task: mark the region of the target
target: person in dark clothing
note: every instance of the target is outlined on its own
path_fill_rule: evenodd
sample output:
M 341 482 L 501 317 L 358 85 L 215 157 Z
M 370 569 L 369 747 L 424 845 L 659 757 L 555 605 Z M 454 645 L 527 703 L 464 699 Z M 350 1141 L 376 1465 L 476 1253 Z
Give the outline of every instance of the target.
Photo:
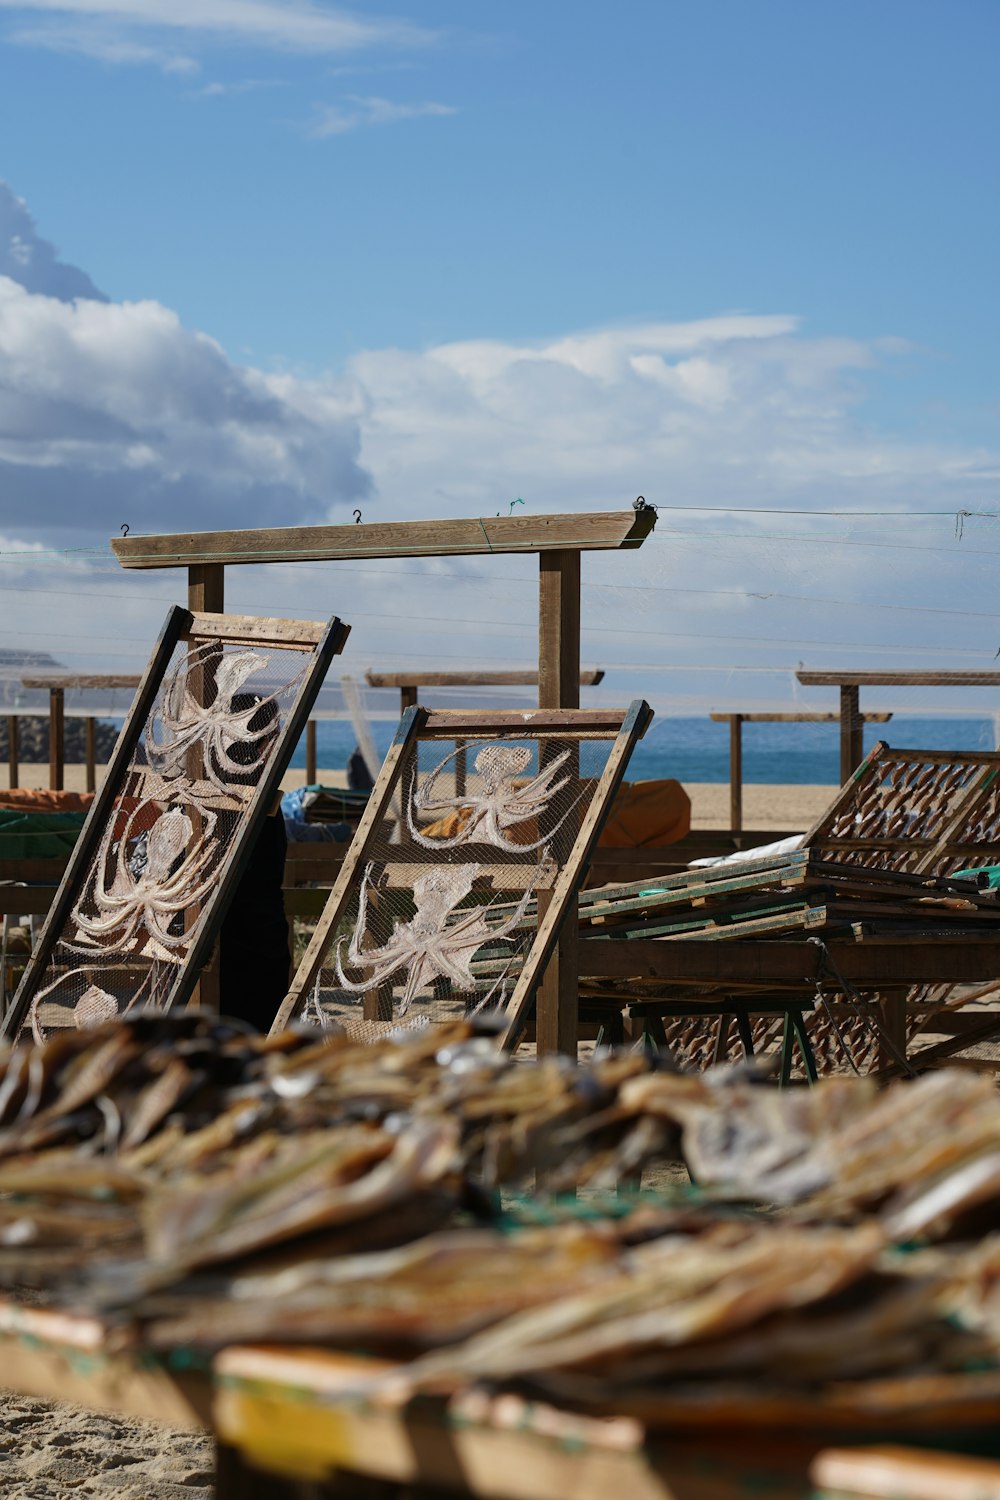
M 290 983 L 291 957 L 282 889 L 287 842 L 279 796 L 263 821 L 220 931 L 220 1013 L 242 1019 L 260 1031 L 267 1032 Z M 247 728 L 256 735 L 263 735 L 273 723 L 273 734 L 278 732 L 278 713 L 274 701 L 251 694 L 235 694 L 232 707 L 240 713 L 258 703 L 261 710 L 247 721 Z M 259 766 L 261 743 L 259 739 L 249 745 L 237 744 L 229 748 L 225 779 L 235 783 L 252 784 L 258 780 L 257 770 L 240 773 L 239 764 Z

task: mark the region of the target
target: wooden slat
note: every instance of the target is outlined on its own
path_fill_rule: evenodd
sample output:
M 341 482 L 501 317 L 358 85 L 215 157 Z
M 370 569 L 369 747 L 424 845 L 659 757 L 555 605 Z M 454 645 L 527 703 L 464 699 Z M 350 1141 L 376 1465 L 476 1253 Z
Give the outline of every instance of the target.
M 43 675 L 26 676 L 21 679 L 21 687 L 33 690 L 59 688 L 64 690 L 113 689 L 136 689 L 142 678 L 135 674 L 88 674 L 66 673 L 47 673 Z
M 717 984 L 724 987 L 785 985 L 813 986 L 821 971 L 821 952 L 814 944 L 792 940 L 756 940 L 744 942 L 708 942 L 698 939 L 602 941 L 587 939 L 580 942 L 580 974 L 590 977 L 659 979 L 673 983 Z M 1000 938 L 986 941 L 964 938 L 951 942 L 911 940 L 904 944 L 869 942 L 862 944 L 833 940 L 826 944 L 844 978 L 864 989 L 887 984 L 984 982 L 1000 973 Z
M 625 708 L 592 710 L 540 708 L 536 710 L 517 711 L 514 719 L 511 710 L 430 710 L 421 738 L 433 736 L 440 738 L 460 737 L 474 739 L 477 731 L 501 728 L 528 738 L 543 734 L 572 738 L 615 737 L 620 730 L 628 712 Z
M 539 679 L 538 670 L 425 672 L 416 671 L 380 672 L 369 669 L 364 673 L 367 686 L 385 688 L 424 687 L 537 686 Z M 605 676 L 603 669 L 580 670 L 578 683 L 582 686 L 598 685 Z
M 271 646 L 282 649 L 311 651 L 322 639 L 327 627 L 327 622 L 262 618 L 254 616 L 194 613 L 190 629 L 184 634 L 187 639 L 208 641 L 217 640 L 230 644 L 246 644 L 254 646 Z M 343 626 L 345 642 L 350 628 Z
M 651 507 L 641 510 L 477 518 L 205 532 L 112 538 L 112 548 L 122 567 L 139 569 L 212 564 L 218 565 L 392 557 L 408 557 L 540 552 L 563 549 L 586 550 L 631 549 L 640 546 L 655 525 L 656 513 Z
M 188 567 L 188 608 L 194 614 L 204 613 L 221 614 L 224 610 L 225 568 L 217 564 L 202 564 L 197 562 Z
M 18 715 L 7 715 L 8 745 L 8 764 L 9 774 L 8 785 L 9 789 L 17 789 L 19 784 L 19 722 Z
M 942 671 L 908 670 L 836 671 L 800 669 L 796 673 L 797 681 L 803 685 L 830 686 L 967 686 L 971 685 L 1000 686 L 1000 670 L 963 670 Z
M 879 1446 L 847 1449 L 828 1449 L 818 1454 L 810 1470 L 810 1478 L 817 1489 L 836 1494 L 844 1500 L 877 1500 L 1000 1500 L 1000 1463 L 977 1458 L 897 1446 Z
M 712 712 L 709 716 L 713 722 L 727 722 L 738 716 L 744 722 L 775 723 L 840 723 L 839 713 L 818 712 L 718 712 Z M 894 717 L 891 712 L 875 712 L 861 714 L 864 723 L 887 723 Z

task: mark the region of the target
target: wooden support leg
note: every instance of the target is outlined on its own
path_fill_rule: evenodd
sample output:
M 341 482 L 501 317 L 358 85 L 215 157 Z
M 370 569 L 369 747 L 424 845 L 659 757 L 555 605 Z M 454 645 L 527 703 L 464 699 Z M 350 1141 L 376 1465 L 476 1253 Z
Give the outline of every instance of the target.
M 907 1057 L 906 1017 L 906 991 L 901 989 L 881 993 L 879 1000 L 880 1022 L 883 1031 L 900 1057 Z M 879 1049 L 878 1066 L 880 1070 L 897 1066 L 897 1058 L 890 1049 L 881 1045 Z
M 746 1059 L 751 1059 L 755 1056 L 752 1033 L 752 1029 L 747 1011 L 739 1008 L 735 1013 L 737 1027 Z
M 719 1016 L 719 1026 L 713 1056 L 713 1066 L 719 1066 L 725 1062 L 728 1054 L 729 1040 L 733 1017 L 729 1012 Z
M 540 708 L 577 708 L 579 704 L 580 646 L 580 555 L 578 551 L 556 551 L 540 554 L 538 703 Z M 537 1055 L 559 1051 L 576 1057 L 578 1044 L 579 969 L 578 949 L 578 919 L 574 902 L 537 994 L 536 1008 Z M 538 893 L 539 921 L 546 910 L 547 893 Z
M 19 720 L 17 715 L 9 715 L 7 719 L 8 739 L 9 788 L 13 789 L 19 787 Z
M 318 779 L 317 766 L 316 723 L 315 719 L 310 719 L 306 726 L 306 767 L 305 776 L 307 785 L 315 785 Z
M 743 787 L 742 758 L 742 714 L 733 714 L 730 718 L 730 822 L 731 830 L 735 835 L 742 831 L 742 793 Z
M 50 790 L 64 790 L 65 747 L 64 689 L 60 688 L 50 688 L 49 738 Z

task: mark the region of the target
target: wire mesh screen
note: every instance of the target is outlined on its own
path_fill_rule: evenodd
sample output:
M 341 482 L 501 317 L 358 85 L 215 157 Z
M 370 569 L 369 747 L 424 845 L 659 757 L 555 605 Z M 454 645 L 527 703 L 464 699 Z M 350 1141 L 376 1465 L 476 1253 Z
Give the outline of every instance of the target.
M 122 733 L 132 744 L 119 767 L 113 794 L 93 820 L 89 846 L 76 869 L 71 901 L 49 931 L 43 966 L 31 976 L 33 993 L 22 1022 L 39 1042 L 59 1029 L 96 1025 L 140 1005 L 165 1008 L 174 998 L 179 976 L 212 909 L 240 837 L 266 788 L 281 774 L 280 756 L 304 683 L 316 663 L 312 643 L 258 645 L 221 638 L 174 640 L 159 681 L 147 687 L 147 708 Z
M 535 941 L 541 908 L 561 871 L 574 859 L 574 845 L 616 741 L 614 732 L 601 739 L 490 733 L 465 740 L 412 737 L 402 750 L 396 783 L 384 806 L 332 928 L 320 964 L 302 995 L 302 1017 L 322 1027 L 337 1022 L 356 1035 L 372 1035 L 392 1024 L 420 1025 L 462 1014 L 505 1009 Z
M 827 815 L 806 839 L 807 846 L 818 857 L 850 865 L 938 875 L 953 872 L 974 860 L 985 864 L 1000 857 L 1000 793 L 997 783 L 1000 755 L 892 749 L 881 743 L 874 748 Z

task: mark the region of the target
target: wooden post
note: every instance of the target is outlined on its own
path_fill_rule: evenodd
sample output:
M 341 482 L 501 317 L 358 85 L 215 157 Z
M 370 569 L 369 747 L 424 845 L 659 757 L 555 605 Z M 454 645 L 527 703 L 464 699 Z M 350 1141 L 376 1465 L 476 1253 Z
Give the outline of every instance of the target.
M 318 779 L 317 766 L 316 723 L 315 719 L 310 719 L 306 726 L 306 769 L 305 773 L 307 786 L 316 784 Z
M 9 788 L 13 789 L 19 787 L 19 720 L 17 715 L 9 715 L 7 719 L 8 737 Z
M 193 564 L 188 567 L 188 608 L 194 613 L 222 613 L 224 609 L 224 588 L 225 566 L 220 564 Z
M 465 796 L 467 788 L 467 769 L 466 742 L 462 740 L 456 740 L 456 752 L 454 762 L 455 786 L 455 797 Z
M 93 716 L 88 716 L 84 721 L 85 747 L 85 788 L 88 793 L 93 793 L 96 789 L 96 733 L 95 720 Z
M 225 568 L 223 564 L 191 564 L 188 568 L 188 608 L 194 613 L 222 613 L 224 609 L 224 590 Z M 213 947 L 211 958 L 204 966 L 191 995 L 189 1005 L 220 1013 L 220 972 L 219 945 L 218 940 Z M 198 677 L 203 677 L 203 672 L 199 670 Z M 204 684 L 192 684 L 200 687 Z
M 860 715 L 859 696 L 860 690 L 857 685 L 841 684 L 840 689 L 840 782 L 842 787 L 848 782 L 863 759 L 863 722 Z
M 414 685 L 402 685 L 400 688 L 400 710 L 401 718 L 408 708 L 416 706 L 418 701 L 418 688 Z
M 64 690 L 60 688 L 51 688 L 50 693 L 49 742 L 50 790 L 64 790 L 65 749 Z
M 742 714 L 737 713 L 730 715 L 730 828 L 734 834 L 742 831 Z
M 580 642 L 580 551 L 559 550 L 540 554 L 538 708 L 558 709 L 579 707 Z M 538 1056 L 560 1052 L 577 1057 L 579 981 L 577 918 L 575 901 L 536 995 L 536 1043 Z M 538 892 L 538 921 L 543 920 L 551 899 L 551 891 Z

